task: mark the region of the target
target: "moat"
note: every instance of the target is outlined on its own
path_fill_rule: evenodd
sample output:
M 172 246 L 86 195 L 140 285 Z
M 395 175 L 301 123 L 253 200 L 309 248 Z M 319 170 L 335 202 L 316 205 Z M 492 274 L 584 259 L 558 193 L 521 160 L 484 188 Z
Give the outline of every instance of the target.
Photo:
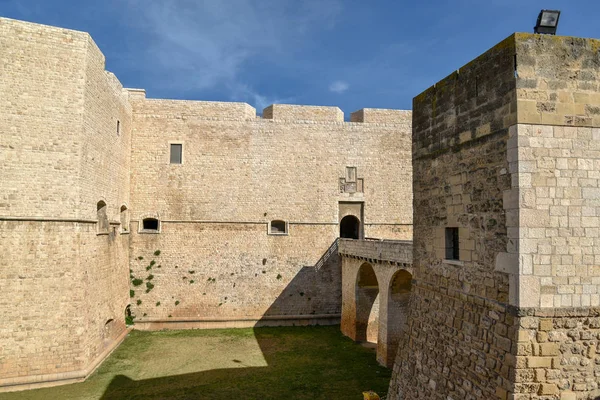
M 338 326 L 321 327 L 296 327 L 142 332 L 134 330 L 106 361 L 85 382 L 35 390 L 0 394 L 1 400 L 58 399 L 230 399 L 362 399 L 362 391 L 373 390 L 381 395 L 387 392 L 391 371 L 377 364 L 374 350 L 355 343 L 341 334 Z

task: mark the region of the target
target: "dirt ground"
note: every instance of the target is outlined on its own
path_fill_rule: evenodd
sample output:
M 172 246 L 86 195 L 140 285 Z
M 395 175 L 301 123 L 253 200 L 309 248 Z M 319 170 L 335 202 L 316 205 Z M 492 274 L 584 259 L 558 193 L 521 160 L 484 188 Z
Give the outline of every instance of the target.
M 374 350 L 361 346 L 342 336 L 338 326 L 328 327 L 301 327 L 147 332 L 133 331 L 119 348 L 83 383 L 22 392 L 0 394 L 0 400 L 109 399 L 347 399 L 363 399 L 362 391 L 373 390 L 381 395 L 386 393 L 391 371 L 376 364 Z

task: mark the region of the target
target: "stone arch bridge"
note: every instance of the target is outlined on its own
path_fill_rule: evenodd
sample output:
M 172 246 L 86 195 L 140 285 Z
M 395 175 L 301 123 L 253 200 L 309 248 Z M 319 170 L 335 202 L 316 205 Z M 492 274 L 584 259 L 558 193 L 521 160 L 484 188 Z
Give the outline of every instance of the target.
M 398 345 L 406 327 L 412 281 L 412 241 L 398 241 L 371 239 L 363 240 L 339 239 L 338 250 L 342 260 L 342 305 L 341 328 L 343 334 L 358 342 L 366 342 L 377 343 L 377 358 L 378 362 L 389 367 L 393 366 Z

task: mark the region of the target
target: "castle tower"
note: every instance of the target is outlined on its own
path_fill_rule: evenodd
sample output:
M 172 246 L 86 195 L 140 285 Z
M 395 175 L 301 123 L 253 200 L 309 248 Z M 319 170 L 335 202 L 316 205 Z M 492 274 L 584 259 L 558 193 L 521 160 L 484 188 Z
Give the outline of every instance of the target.
M 600 157 L 600 41 L 578 38 L 515 34 L 413 99 L 414 277 L 409 332 L 398 352 L 390 394 L 392 399 L 590 399 L 599 396 L 600 356 L 596 350 L 600 332 Z
M 0 18 L 0 164 L 0 391 L 72 382 L 84 379 L 125 337 L 125 308 L 129 302 L 128 266 L 129 250 L 127 211 L 129 207 L 129 163 L 131 132 L 131 111 L 126 94 L 115 76 L 105 70 L 104 57 L 88 33 Z

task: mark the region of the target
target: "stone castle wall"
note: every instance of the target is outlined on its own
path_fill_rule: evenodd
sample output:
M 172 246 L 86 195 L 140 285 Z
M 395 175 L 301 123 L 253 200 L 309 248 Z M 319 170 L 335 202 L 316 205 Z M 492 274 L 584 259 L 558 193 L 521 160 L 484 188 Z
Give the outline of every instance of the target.
M 521 399 L 559 398 L 563 400 L 594 399 L 599 396 L 598 381 L 600 359 L 597 354 L 600 270 L 597 256 L 600 209 L 599 196 L 600 160 L 600 123 L 599 58 L 600 41 L 580 38 L 517 35 L 517 59 L 518 125 L 511 128 L 513 143 L 507 157 L 510 161 L 513 189 L 506 195 L 505 208 L 514 228 L 508 230 L 518 252 L 518 268 L 510 272 L 518 275 L 517 298 L 512 300 L 519 306 L 520 322 L 515 371 L 515 397 Z
M 342 287 L 339 257 L 330 253 L 342 216 L 354 214 L 362 221 L 361 237 L 409 239 L 414 235 L 411 301 L 400 301 L 409 318 L 392 329 L 402 329 L 389 398 L 407 399 L 488 398 L 585 400 L 598 397 L 600 304 L 598 257 L 600 127 L 599 42 L 587 39 L 515 34 L 415 98 L 412 143 L 410 111 L 366 109 L 351 114 L 349 123 L 337 107 L 274 105 L 265 109 L 260 119 L 249 104 L 146 99 L 144 90 L 124 90 L 115 76 L 105 70 L 104 57 L 87 33 L 0 18 L 0 92 L 7 101 L 0 102 L 0 250 L 0 320 L 0 390 L 83 380 L 125 335 L 124 310 L 129 303 L 141 329 L 172 327 L 251 326 L 255 324 L 333 323 L 339 320 Z M 460 253 L 457 260 L 446 260 L 446 231 L 458 227 Z M 183 164 L 169 164 L 169 145 L 183 144 Z M 152 217 L 161 221 L 158 233 L 142 232 L 142 219 Z M 286 221 L 287 235 L 271 235 L 268 228 L 271 220 Z M 348 168 L 356 168 L 356 190 L 348 190 Z M 106 226 L 96 206 L 100 201 L 106 204 Z
M 593 40 L 522 34 L 515 34 L 434 87 L 415 98 L 413 142 L 414 190 L 415 280 L 406 350 L 398 353 L 391 388 L 393 398 L 443 398 L 450 396 L 473 398 L 550 399 L 592 399 L 598 397 L 596 355 L 597 281 L 595 252 L 598 221 L 596 147 L 598 42 Z M 445 227 L 459 227 L 460 256 L 458 261 L 445 261 Z M 432 246 L 424 239 L 434 237 Z M 486 97 L 478 98 L 482 87 Z
M 345 122 L 341 111 L 334 107 L 275 105 L 265 110 L 261 119 L 248 104 L 145 99 L 144 90 L 124 90 L 115 76 L 105 70 L 105 58 L 87 33 L 0 18 L 2 58 L 0 90 L 9 100 L 0 104 L 1 154 L 0 209 L 2 320 L 0 360 L 0 386 L 7 390 L 70 382 L 85 378 L 125 335 L 124 310 L 130 303 L 139 328 L 233 326 L 263 324 L 334 323 L 340 320 L 341 294 L 340 257 L 327 251 L 339 234 L 340 217 L 355 213 L 363 225 L 362 235 L 408 240 L 412 234 L 412 202 L 410 150 L 410 111 L 365 109 L 352 116 L 353 123 Z M 169 165 L 169 143 L 183 142 L 183 165 Z M 141 221 L 148 216 L 160 219 L 159 234 L 139 233 Z M 268 223 L 275 219 L 287 221 L 288 235 L 268 235 Z M 357 169 L 355 188 L 346 181 L 349 166 Z
M 509 366 L 506 361 L 511 351 L 511 335 L 515 332 L 514 319 L 507 315 L 504 305 L 509 296 L 508 275 L 495 271 L 495 256 L 506 249 L 506 222 L 502 205 L 502 195 L 511 185 L 506 154 L 508 135 L 505 122 L 513 119 L 516 110 L 512 107 L 515 92 L 513 62 L 514 45 L 509 39 L 414 99 L 413 142 L 413 159 L 414 217 L 413 288 L 407 334 L 399 347 L 390 394 L 399 399 L 495 398 L 497 386 L 510 388 Z M 460 242 L 460 261 L 445 260 L 445 227 L 458 227 Z
M 130 185 L 131 109 L 127 93 L 112 73 L 105 71 L 105 61 L 103 55 L 89 36 L 86 66 L 86 74 L 80 161 L 80 203 L 81 215 L 87 218 L 97 219 L 97 203 L 100 199 L 106 203 L 110 230 L 107 235 L 89 235 L 81 240 L 81 266 L 87 270 L 83 280 L 87 304 L 87 350 L 89 359 L 93 360 L 109 347 L 114 346 L 114 342 L 124 331 L 125 307 L 129 304 L 128 287 L 129 237 L 126 224 L 122 225 L 122 206 L 130 210 Z
M 522 307 L 596 307 L 600 305 L 600 271 L 594 249 L 599 244 L 600 146 L 600 93 L 598 84 L 600 80 L 598 53 L 600 41 L 576 38 L 540 38 L 524 34 L 517 42 L 518 77 L 517 81 L 519 124 L 514 130 L 515 144 L 508 155 L 514 184 L 506 207 L 516 222 L 518 209 L 518 223 L 512 231 L 513 240 L 518 242 L 519 254 L 519 294 L 518 305 Z
M 0 386 L 27 385 L 42 382 L 65 382 L 84 378 L 118 342 L 125 332 L 124 310 L 128 302 L 127 268 L 129 249 L 127 235 L 120 236 L 119 221 L 120 205 L 129 201 L 130 110 L 127 105 L 127 96 L 113 76 L 104 70 L 104 58 L 89 36 L 83 33 L 0 18 L 0 46 L 2 53 L 0 91 L 6 100 L 0 106 L 1 153 L 0 206 L 0 231 L 2 255 L 0 263 L 1 317 L 3 325 L 0 335 Z M 100 199 L 106 202 L 111 225 L 104 235 L 97 235 L 97 203 Z M 116 120 L 121 120 L 121 135 L 116 134 Z
M 131 262 L 134 278 L 151 279 L 152 288 L 148 293 L 146 283 L 135 288 L 134 306 L 137 324 L 164 322 L 196 321 L 201 326 L 219 321 L 251 321 L 274 317 L 290 318 L 339 317 L 341 304 L 339 264 L 329 264 L 315 272 L 313 267 L 339 235 L 340 201 L 363 205 L 364 236 L 410 239 L 412 224 L 409 151 L 410 112 L 388 111 L 388 121 L 377 123 L 346 123 L 338 107 L 275 105 L 268 107 L 258 119 L 250 106 L 239 103 L 225 103 L 153 100 L 138 96 L 133 101 L 134 135 L 132 153 L 132 194 L 134 226 L 149 215 L 162 221 L 159 235 L 133 231 Z M 341 193 L 339 179 L 345 177 L 347 167 L 355 167 L 358 178 L 364 181 L 364 193 Z M 183 143 L 183 164 L 169 164 L 170 143 Z M 270 220 L 285 220 L 289 227 L 288 235 L 268 235 Z M 160 249 L 155 266 L 150 266 L 148 256 Z M 392 216 L 389 209 L 401 210 Z

